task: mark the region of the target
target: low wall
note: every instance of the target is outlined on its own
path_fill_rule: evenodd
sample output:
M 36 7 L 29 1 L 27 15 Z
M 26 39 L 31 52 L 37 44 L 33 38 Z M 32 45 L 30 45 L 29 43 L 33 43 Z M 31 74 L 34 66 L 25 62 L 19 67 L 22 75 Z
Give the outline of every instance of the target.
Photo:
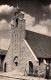
M 38 67 L 38 76 L 41 77 L 45 77 L 46 71 L 46 65 L 43 63 L 41 63 Z

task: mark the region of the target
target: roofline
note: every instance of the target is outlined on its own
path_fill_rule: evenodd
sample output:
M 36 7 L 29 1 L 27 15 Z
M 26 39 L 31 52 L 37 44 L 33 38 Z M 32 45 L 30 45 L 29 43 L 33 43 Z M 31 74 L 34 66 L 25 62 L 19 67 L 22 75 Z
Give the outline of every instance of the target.
M 38 34 L 44 36 L 51 38 L 51 36 L 50 36 L 43 34 L 36 32 L 26 29 L 26 31 L 27 31 Z
M 51 58 L 41 57 L 36 57 L 39 59 L 51 59 Z

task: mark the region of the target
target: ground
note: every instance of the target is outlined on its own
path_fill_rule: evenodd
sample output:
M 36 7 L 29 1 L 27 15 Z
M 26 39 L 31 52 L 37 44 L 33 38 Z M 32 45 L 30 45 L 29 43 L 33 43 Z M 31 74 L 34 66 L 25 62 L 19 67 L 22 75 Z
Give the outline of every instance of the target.
M 51 79 L 46 79 L 38 77 L 33 77 L 20 75 L 13 74 L 7 73 L 0 73 L 0 80 L 51 80 Z

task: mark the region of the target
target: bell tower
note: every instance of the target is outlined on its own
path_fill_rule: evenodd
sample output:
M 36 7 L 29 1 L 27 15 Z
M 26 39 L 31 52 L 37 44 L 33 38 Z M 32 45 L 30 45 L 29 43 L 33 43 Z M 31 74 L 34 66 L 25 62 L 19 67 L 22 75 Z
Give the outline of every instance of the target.
M 17 5 L 16 11 L 15 9 L 13 20 L 13 24 L 11 26 L 11 39 L 12 47 L 12 51 L 13 57 L 17 56 L 18 57 L 20 52 L 21 44 L 21 43 L 23 40 L 24 38 L 25 40 L 25 21 L 23 12 L 22 12 L 18 6 Z

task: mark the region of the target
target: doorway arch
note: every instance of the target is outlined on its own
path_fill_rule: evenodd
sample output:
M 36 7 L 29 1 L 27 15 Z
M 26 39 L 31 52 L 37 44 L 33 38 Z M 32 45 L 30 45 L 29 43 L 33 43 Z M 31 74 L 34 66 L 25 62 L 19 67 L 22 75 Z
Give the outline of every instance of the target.
M 33 64 L 30 60 L 29 63 L 29 73 L 33 73 Z
M 6 72 L 6 62 L 4 65 L 4 72 Z

